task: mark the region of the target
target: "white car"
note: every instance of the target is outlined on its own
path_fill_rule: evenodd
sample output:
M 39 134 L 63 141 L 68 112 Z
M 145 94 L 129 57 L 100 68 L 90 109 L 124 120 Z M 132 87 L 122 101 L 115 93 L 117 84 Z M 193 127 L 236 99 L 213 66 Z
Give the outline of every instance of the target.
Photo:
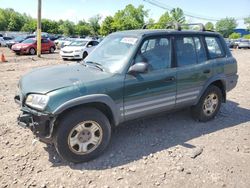
M 82 39 L 84 40 L 80 40 L 74 41 L 68 45 L 62 48 L 60 52 L 60 54 L 63 60 L 70 59 L 84 59 L 99 43 L 98 41 L 94 40 L 90 40 Z
M 6 41 L 2 38 L 4 37 L 0 37 L 0 47 L 5 46 L 6 46 Z

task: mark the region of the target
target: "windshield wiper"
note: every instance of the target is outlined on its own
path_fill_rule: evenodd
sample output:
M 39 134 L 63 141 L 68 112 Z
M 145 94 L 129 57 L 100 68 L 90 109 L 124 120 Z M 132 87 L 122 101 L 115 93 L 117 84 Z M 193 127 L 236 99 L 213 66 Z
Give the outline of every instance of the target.
M 102 71 L 104 71 L 104 70 L 101 64 L 95 62 L 89 61 L 83 63 L 88 64 L 90 64 Z

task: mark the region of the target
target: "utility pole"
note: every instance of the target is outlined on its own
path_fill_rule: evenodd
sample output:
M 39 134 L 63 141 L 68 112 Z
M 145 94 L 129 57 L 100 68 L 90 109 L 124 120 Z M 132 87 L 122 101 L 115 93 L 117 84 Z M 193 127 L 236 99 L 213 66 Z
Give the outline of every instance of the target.
M 41 57 L 41 12 L 42 4 L 41 0 L 38 0 L 38 7 L 37 22 L 37 56 L 40 57 Z

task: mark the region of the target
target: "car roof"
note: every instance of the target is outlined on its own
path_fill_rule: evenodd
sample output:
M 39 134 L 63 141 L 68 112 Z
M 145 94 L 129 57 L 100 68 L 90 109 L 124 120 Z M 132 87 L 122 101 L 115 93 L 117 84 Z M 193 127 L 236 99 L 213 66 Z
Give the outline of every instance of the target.
M 178 31 L 178 30 L 160 29 L 137 29 L 139 30 L 135 30 L 119 31 L 112 34 L 117 34 L 133 36 L 140 37 L 146 35 L 152 35 L 169 34 L 185 34 L 202 35 L 208 35 L 206 34 L 213 35 L 219 35 L 219 33 L 211 31 L 202 31 L 186 30 Z

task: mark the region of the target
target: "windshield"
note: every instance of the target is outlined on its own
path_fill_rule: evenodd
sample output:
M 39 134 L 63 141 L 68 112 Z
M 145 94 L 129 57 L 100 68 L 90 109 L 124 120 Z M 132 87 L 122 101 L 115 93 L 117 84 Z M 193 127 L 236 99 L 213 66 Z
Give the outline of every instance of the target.
M 75 41 L 69 44 L 71 45 L 68 46 L 85 46 L 87 42 L 88 41 Z
M 24 40 L 25 38 L 25 36 L 17 36 L 19 37 L 15 37 L 14 41 L 19 42 Z
M 27 44 L 33 44 L 35 41 L 35 39 L 29 38 L 31 39 L 27 39 L 22 42 L 22 43 Z
M 138 42 L 138 38 L 133 36 L 133 37 L 122 35 L 110 35 L 103 40 L 92 53 L 89 54 L 85 60 L 86 63 L 91 62 L 97 63 L 103 67 L 105 69 L 112 73 L 118 72 L 122 72 L 121 71 L 127 63 L 132 54 L 135 49 Z

